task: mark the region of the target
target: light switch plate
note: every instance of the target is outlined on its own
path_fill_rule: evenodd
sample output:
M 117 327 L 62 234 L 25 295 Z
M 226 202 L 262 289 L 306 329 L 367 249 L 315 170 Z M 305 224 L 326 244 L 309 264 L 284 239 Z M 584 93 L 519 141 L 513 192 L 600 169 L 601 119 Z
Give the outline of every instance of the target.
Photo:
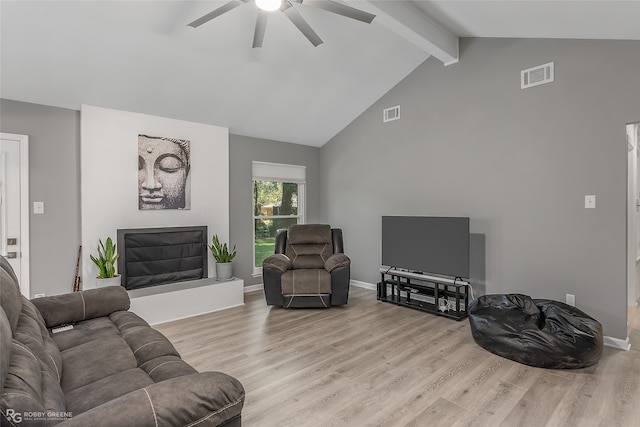
M 596 196 L 594 195 L 585 195 L 585 208 L 595 208 L 596 206 Z
M 44 214 L 44 202 L 34 202 L 33 205 L 33 213 L 36 214 Z

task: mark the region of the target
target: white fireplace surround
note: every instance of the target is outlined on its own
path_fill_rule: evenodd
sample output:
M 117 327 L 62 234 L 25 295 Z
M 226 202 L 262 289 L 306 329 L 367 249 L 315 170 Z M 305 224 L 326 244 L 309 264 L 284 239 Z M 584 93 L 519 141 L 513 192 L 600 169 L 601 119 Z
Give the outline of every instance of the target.
M 204 225 L 208 226 L 208 242 L 216 233 L 222 241 L 229 241 L 229 137 L 227 128 L 148 115 L 83 105 L 81 111 L 81 197 L 82 273 L 84 290 L 95 288 L 97 269 L 88 256 L 97 253 L 98 241 L 110 237 L 115 241 L 117 228 L 141 228 Z M 138 138 L 139 134 L 167 137 L 191 141 L 191 210 L 138 210 Z M 157 287 L 175 302 L 165 306 L 159 293 L 144 295 L 132 295 L 132 309 L 152 323 L 170 320 L 224 308 L 216 304 L 196 308 L 194 302 L 211 300 L 216 292 L 223 291 L 221 295 L 215 295 L 216 300 L 235 305 L 242 303 L 242 281 L 240 280 L 240 298 L 227 300 L 226 293 L 234 295 L 237 291 L 230 282 L 215 282 L 215 263 L 209 258 L 208 279 L 190 285 L 170 284 Z M 181 311 L 184 307 L 192 307 L 189 313 Z M 183 303 L 183 296 L 189 301 Z

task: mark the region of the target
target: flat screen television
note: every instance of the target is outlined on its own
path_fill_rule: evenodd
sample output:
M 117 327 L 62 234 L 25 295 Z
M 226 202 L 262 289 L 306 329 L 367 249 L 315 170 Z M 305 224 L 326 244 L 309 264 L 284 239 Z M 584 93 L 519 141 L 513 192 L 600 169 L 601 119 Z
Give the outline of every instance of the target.
M 439 275 L 465 278 L 469 278 L 469 217 L 435 217 L 413 216 L 382 216 L 382 264 L 386 266 Z

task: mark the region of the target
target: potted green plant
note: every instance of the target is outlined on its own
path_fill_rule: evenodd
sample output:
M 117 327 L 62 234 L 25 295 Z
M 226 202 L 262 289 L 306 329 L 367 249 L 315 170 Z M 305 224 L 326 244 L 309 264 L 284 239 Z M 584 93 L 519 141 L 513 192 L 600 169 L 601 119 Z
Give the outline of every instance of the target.
M 95 263 L 99 270 L 96 277 L 99 279 L 98 284 L 99 287 L 105 286 L 120 285 L 120 275 L 116 274 L 116 263 L 119 256 L 116 249 L 116 244 L 114 244 L 112 240 L 109 236 L 106 240 L 106 245 L 99 239 L 98 252 L 98 257 L 90 256 L 91 260 Z
M 235 245 L 230 252 L 226 243 L 221 243 L 217 235 L 214 235 L 212 239 L 212 243 L 209 248 L 216 262 L 216 280 L 230 280 L 232 277 L 232 261 L 235 257 L 237 253 Z

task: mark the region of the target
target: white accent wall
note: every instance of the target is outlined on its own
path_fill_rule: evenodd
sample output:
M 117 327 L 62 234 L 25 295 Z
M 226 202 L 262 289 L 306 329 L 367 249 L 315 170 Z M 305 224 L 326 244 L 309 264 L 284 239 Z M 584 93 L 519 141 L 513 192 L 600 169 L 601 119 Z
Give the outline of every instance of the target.
M 83 105 L 81 111 L 81 211 L 83 289 L 95 288 L 97 269 L 88 255 L 97 253 L 98 240 L 110 237 L 115 241 L 117 228 L 135 228 L 204 225 L 208 226 L 209 241 L 215 233 L 224 241 L 229 241 L 229 137 L 227 128 L 142 114 Z M 170 137 L 191 141 L 191 210 L 138 210 L 137 164 L 138 134 Z M 209 257 L 209 277 L 214 276 L 214 261 Z

